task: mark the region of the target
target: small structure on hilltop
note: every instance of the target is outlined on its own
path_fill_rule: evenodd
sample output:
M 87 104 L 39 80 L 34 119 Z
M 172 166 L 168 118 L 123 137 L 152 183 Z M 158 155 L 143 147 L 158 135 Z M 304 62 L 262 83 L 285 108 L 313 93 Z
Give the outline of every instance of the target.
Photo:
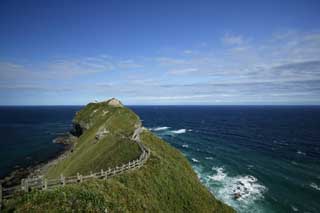
M 112 98 L 106 101 L 108 105 L 116 107 L 123 107 L 123 104 L 119 100 L 115 98 Z

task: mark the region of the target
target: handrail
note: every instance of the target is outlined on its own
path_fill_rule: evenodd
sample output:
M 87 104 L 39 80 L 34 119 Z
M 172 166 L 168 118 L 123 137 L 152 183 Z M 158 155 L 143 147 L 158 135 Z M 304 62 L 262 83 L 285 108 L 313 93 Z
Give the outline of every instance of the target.
M 15 193 L 20 192 L 28 192 L 32 189 L 47 190 L 57 187 L 62 186 L 69 184 L 81 183 L 88 180 L 93 179 L 108 179 L 123 173 L 129 171 L 139 168 L 147 161 L 150 155 L 150 150 L 141 143 L 140 138 L 140 133 L 142 132 L 142 128 L 138 127 L 134 132 L 131 140 L 137 143 L 141 149 L 141 153 L 138 159 L 129 162 L 120 166 L 119 165 L 113 168 L 106 170 L 101 169 L 100 171 L 94 173 L 90 172 L 90 174 L 84 175 L 79 173 L 75 176 L 71 176 L 65 177 L 61 173 L 60 178 L 56 179 L 48 179 L 43 176 L 37 176 L 30 178 L 22 179 L 21 184 L 13 187 L 5 188 L 0 184 L 0 210 L 3 199 L 8 199 L 13 197 Z

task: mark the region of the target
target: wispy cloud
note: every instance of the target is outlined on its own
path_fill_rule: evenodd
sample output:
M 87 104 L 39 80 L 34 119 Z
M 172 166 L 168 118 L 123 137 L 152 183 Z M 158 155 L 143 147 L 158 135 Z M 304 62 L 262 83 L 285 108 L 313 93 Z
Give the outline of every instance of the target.
M 116 58 L 109 55 L 103 55 L 80 58 L 53 60 L 41 63 L 31 64 L 6 61 L 0 62 L 0 91 L 38 91 L 67 93 L 71 92 L 85 94 L 90 97 L 104 98 L 108 96 L 116 96 L 122 98 L 129 103 L 203 103 L 207 104 L 216 103 L 320 103 L 320 32 L 309 32 L 290 31 L 279 33 L 275 33 L 263 41 L 256 41 L 239 34 L 226 34 L 221 38 L 217 39 L 218 44 L 224 43 L 221 47 L 209 47 L 210 43 L 205 41 L 205 49 L 201 45 L 194 48 L 185 48 L 174 51 L 169 55 L 160 54 L 147 57 L 133 57 L 122 59 Z
M 221 38 L 223 39 L 221 39 L 224 44 L 231 45 L 241 45 L 245 43 L 245 42 L 244 38 L 240 35 L 234 35 L 226 34 Z

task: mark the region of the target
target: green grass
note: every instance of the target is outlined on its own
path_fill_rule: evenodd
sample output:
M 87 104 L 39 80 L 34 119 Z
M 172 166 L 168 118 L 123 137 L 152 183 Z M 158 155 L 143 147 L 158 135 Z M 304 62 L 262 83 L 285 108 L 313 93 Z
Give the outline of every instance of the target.
M 129 141 L 129 139 L 133 133 L 135 124 L 139 122 L 138 117 L 130 110 L 126 108 L 112 107 L 104 103 L 92 103 L 87 105 L 84 109 L 78 112 L 74 120 L 75 123 L 90 123 L 91 127 L 82 134 L 77 141 L 73 152 L 65 159 L 61 161 L 56 165 L 52 166 L 45 175 L 49 178 L 54 178 L 59 177 L 61 173 L 65 176 L 69 176 L 76 175 L 78 172 L 85 175 L 90 173 L 90 171 L 98 171 L 123 164 L 138 158 L 141 152 L 137 144 Z M 105 137 L 99 141 L 94 138 L 100 128 L 104 128 L 110 132 Z M 107 111 L 109 112 L 103 116 L 103 111 Z
M 108 180 L 95 180 L 74 185 L 70 185 L 50 191 L 36 191 L 20 196 L 6 203 L 5 213 L 13 210 L 21 212 L 102 212 L 106 209 L 110 212 L 235 212 L 230 207 L 215 199 L 213 195 L 202 185 L 185 157 L 177 150 L 148 131 L 144 131 L 141 136 L 142 141 L 151 151 L 150 157 L 144 166 L 139 169 L 134 170 Z M 88 133 L 85 132 L 79 142 L 79 151 L 73 153 L 76 160 L 68 159 L 56 168 L 51 170 L 47 176 L 55 176 L 61 171 L 72 174 L 77 170 L 72 168 L 82 169 L 82 171 L 91 170 L 94 165 L 102 159 L 107 159 L 114 163 L 113 158 L 124 161 L 134 156 L 135 151 L 130 151 L 132 144 L 122 140 L 118 141 L 115 137 L 102 143 L 92 145 L 90 141 L 92 133 L 88 129 Z M 125 128 L 127 130 L 113 129 L 118 132 L 132 130 L 130 126 L 138 120 L 136 120 L 128 125 L 114 121 L 115 124 Z M 101 161 L 98 167 L 108 164 L 108 162 Z M 128 118 L 120 113 L 114 117 L 120 116 L 123 119 Z M 129 110 L 122 111 L 124 108 L 120 111 L 135 114 Z M 96 152 L 100 152 L 94 158 L 92 154 Z M 89 146 L 97 146 L 95 149 Z M 87 160 L 80 161 L 83 158 Z M 117 113 L 118 109 L 113 112 Z M 90 154 L 90 158 L 86 156 Z

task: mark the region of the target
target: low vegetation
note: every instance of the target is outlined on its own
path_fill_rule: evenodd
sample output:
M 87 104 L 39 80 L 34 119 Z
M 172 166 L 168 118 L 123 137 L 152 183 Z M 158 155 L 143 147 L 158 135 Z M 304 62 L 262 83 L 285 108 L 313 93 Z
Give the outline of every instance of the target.
M 7 202 L 5 212 L 15 211 L 20 212 L 144 212 L 235 212 L 230 207 L 215 199 L 213 195 L 201 184 L 186 158 L 177 150 L 145 129 L 141 135 L 141 142 L 151 150 L 151 156 L 143 167 L 106 180 L 95 180 L 58 188 L 50 191 L 35 191 L 19 196 Z M 79 138 L 74 150 L 70 156 L 50 168 L 46 175 L 50 177 L 57 177 L 61 172 L 65 175 L 74 175 L 77 171 L 84 172 L 93 171 L 125 163 L 138 157 L 140 152 L 136 144 L 127 139 L 133 132 L 140 119 L 128 108 L 110 106 L 105 103 L 90 104 L 77 114 L 74 120 L 76 124 L 82 123 L 88 127 Z M 109 133 L 99 141 L 95 139 L 97 133 L 102 128 L 106 128 Z

